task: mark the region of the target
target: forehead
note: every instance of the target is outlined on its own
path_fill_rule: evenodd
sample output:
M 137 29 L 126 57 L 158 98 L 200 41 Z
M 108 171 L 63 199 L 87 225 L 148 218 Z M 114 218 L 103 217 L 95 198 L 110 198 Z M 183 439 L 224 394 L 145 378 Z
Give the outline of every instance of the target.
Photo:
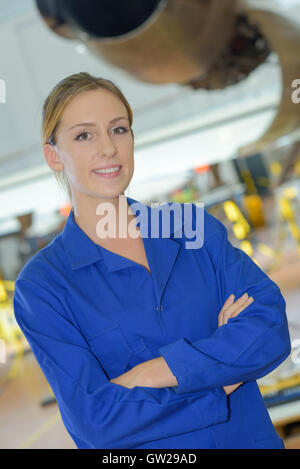
M 85 119 L 90 120 L 94 118 L 109 121 L 115 117 L 123 115 L 124 117 L 128 116 L 126 106 L 119 98 L 109 91 L 105 89 L 98 89 L 94 90 L 90 90 L 82 92 L 77 95 L 68 103 L 61 116 L 62 124 L 69 125 L 76 124 L 79 119 Z

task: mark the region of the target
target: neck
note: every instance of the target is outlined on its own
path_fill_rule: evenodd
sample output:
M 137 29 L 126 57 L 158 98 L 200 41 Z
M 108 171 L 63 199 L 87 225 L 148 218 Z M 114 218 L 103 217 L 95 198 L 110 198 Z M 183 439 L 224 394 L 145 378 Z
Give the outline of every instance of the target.
M 128 227 L 130 222 L 136 218 L 130 207 L 124 194 L 121 194 L 114 198 L 98 199 L 91 198 L 85 199 L 82 196 L 79 200 L 73 197 L 72 204 L 72 208 L 75 222 L 87 235 L 91 240 L 100 245 L 111 244 L 123 240 L 123 243 L 128 237 Z M 126 238 L 120 236 L 120 230 L 126 234 Z M 109 232 L 108 236 L 104 235 Z M 114 225 L 116 229 L 114 230 Z

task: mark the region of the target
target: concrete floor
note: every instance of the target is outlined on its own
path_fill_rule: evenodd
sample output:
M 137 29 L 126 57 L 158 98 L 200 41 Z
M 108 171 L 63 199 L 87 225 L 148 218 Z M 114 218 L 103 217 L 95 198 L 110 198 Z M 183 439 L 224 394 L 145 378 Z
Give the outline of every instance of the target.
M 50 394 L 49 386 L 32 353 L 31 352 L 24 355 L 19 362 L 16 373 L 13 379 L 8 381 L 2 369 L 2 377 L 0 381 L 0 449 L 71 449 L 76 447 L 66 430 L 62 422 L 56 402 L 45 406 L 41 406 L 42 400 Z

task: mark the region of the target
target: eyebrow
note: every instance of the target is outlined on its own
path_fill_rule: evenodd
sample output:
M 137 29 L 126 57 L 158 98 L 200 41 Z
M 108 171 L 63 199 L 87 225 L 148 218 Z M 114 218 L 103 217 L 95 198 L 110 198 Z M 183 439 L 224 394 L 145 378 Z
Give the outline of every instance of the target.
M 83 122 L 85 123 L 80 123 L 73 126 L 68 129 L 68 131 L 76 127 L 81 126 L 96 126 L 96 124 L 92 122 Z M 128 118 L 126 117 L 117 117 L 113 119 L 108 123 L 114 123 L 122 119 L 124 119 L 128 120 Z

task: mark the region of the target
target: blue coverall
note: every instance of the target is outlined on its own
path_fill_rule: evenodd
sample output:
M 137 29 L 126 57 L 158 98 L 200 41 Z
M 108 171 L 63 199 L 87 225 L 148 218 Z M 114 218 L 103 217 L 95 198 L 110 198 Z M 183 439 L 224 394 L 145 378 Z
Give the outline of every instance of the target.
M 71 209 L 63 231 L 29 260 L 21 270 L 15 283 L 14 306 L 15 317 L 55 395 L 64 425 L 78 448 L 274 448 L 283 448 L 283 442 L 276 434 L 256 381 L 276 368 L 290 353 L 291 347 L 284 299 L 278 286 L 242 251 L 228 241 L 226 227 L 204 209 L 203 245 L 196 249 L 186 249 L 186 237 L 171 229 L 170 236 L 142 236 L 151 273 L 142 265 L 108 250 L 92 241 L 77 224 Z M 178 381 L 178 386 L 160 388 L 137 386 L 129 389 L 109 381 L 140 363 L 162 355 Z M 218 315 L 226 299 L 233 293 L 237 298 L 247 292 L 255 301 L 225 325 L 218 327 Z M 229 397 L 223 390 L 223 386 L 243 382 Z M 151 226 L 152 211 L 159 209 L 145 205 Z M 127 196 L 127 202 L 136 214 L 133 203 L 142 204 Z M 191 203 L 194 220 L 196 216 L 196 205 Z

